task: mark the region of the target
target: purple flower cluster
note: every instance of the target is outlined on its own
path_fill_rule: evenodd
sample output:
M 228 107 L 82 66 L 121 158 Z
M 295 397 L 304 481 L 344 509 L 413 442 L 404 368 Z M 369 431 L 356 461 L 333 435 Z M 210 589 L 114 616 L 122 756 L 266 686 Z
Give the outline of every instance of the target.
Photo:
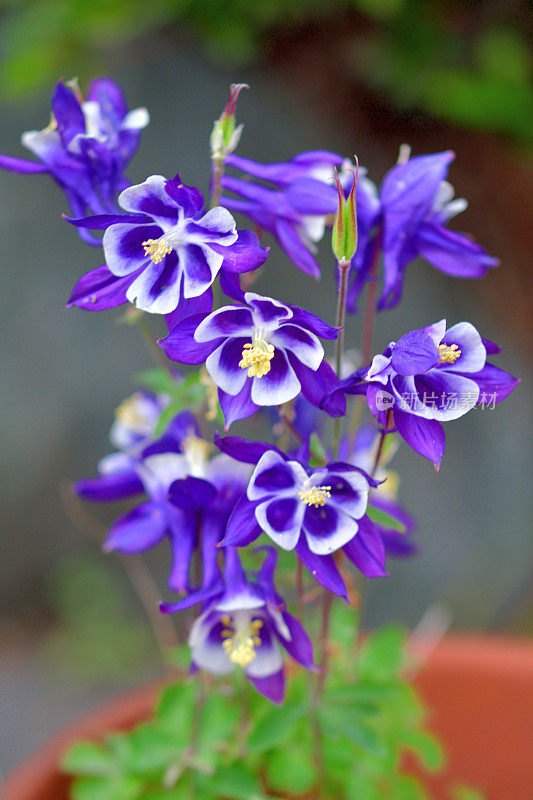
M 112 211 L 116 208 L 116 195 L 130 185 L 123 172 L 137 151 L 142 129 L 149 123 L 149 116 L 145 107 L 129 111 L 121 88 L 109 78 L 99 78 L 91 83 L 84 101 L 75 82 L 66 85 L 60 81 L 57 85 L 51 99 L 52 112 L 49 125 L 42 130 L 27 131 L 22 136 L 22 144 L 38 158 L 38 162 L 0 155 L 0 168 L 23 174 L 48 173 L 64 191 L 74 216 L 81 216 L 86 213 L 100 214 Z M 90 244 L 100 244 L 86 231 L 81 231 L 82 237 Z
M 499 352 L 498 346 L 482 337 L 471 323 L 463 322 L 446 329 L 446 319 L 424 328 L 412 331 L 401 337 L 398 342 L 391 342 L 383 354 L 376 355 L 370 366 L 358 370 L 342 381 L 334 392 L 342 391 L 349 394 L 365 394 L 372 414 L 387 424 L 386 417 L 390 415 L 393 425 L 401 436 L 414 450 L 430 460 L 439 468 L 445 447 L 445 436 L 442 423 L 461 417 L 478 404 L 497 403 L 506 398 L 520 381 L 509 374 L 486 361 L 487 355 Z
M 141 312 L 163 315 L 169 333 L 157 342 L 170 361 L 203 368 L 178 380 L 172 366 L 155 393 L 139 392 L 119 406 L 110 436 L 116 450 L 99 463 L 97 478 L 77 482 L 75 492 L 90 502 L 132 501 L 132 507 L 112 523 L 103 549 L 136 555 L 168 541 L 172 555 L 167 587 L 182 598 L 162 605 L 164 614 L 201 605 L 188 637 L 193 667 L 224 676 L 239 666 L 258 691 L 278 704 L 285 692 L 284 652 L 306 669 L 315 669 L 312 643 L 299 621 L 290 614 L 275 585 L 276 549 L 269 543 L 258 571 L 244 569 L 241 550 L 263 535 L 282 551 L 291 552 L 325 590 L 349 600 L 348 573 L 354 567 L 370 579 L 387 575 L 387 556 L 406 556 L 415 552 L 413 519 L 396 498 L 394 475 L 384 469 L 399 438 L 439 467 L 446 446 L 443 425 L 477 406 L 500 403 L 519 381 L 486 360 L 499 349 L 466 321 L 447 329 L 445 320 L 407 333 L 350 375 L 343 372 L 344 310 L 354 311 L 362 287 L 382 276 L 378 308 L 390 308 L 400 300 L 405 269 L 418 255 L 449 276 L 480 278 L 497 262 L 469 238 L 447 229 L 448 220 L 466 207 L 446 181 L 452 152 L 403 159 L 386 174 L 379 193 L 362 168 L 356 174 L 341 156 L 325 151 L 307 151 L 284 163 L 262 164 L 234 155 L 243 127 L 235 128 L 235 107 L 242 85 L 236 85 L 212 135 L 213 169 L 211 207 L 206 207 L 200 190 L 174 178 L 153 175 L 134 186 L 123 175 L 149 117 L 144 109 L 128 112 L 121 90 L 109 78 L 92 82 L 85 101 L 76 87 L 58 83 L 52 98 L 52 123 L 43 131 L 26 133 L 22 141 L 40 158 L 40 163 L 0 156 L 0 166 L 20 173 L 49 173 L 66 193 L 74 217 L 68 219 L 88 242 L 102 247 L 104 263 L 82 276 L 73 289 L 68 305 L 96 311 L 131 303 Z M 340 207 L 346 211 L 343 225 L 336 221 L 339 307 L 335 326 L 328 324 L 310 311 L 249 289 L 269 254 L 254 232 L 238 229 L 231 212 L 242 213 L 271 235 L 294 264 L 309 276 L 321 277 L 315 247 Z M 263 442 L 237 436 L 221 437 L 206 425 L 220 411 L 227 428 L 252 415 L 272 429 L 273 441 Z M 375 420 L 369 425 L 346 425 L 347 395 L 363 395 Z M 336 348 L 337 373 L 332 368 L 324 345 Z M 201 579 L 193 577 L 192 560 L 201 562 Z M 229 299 L 213 306 L 218 289 Z M 342 234 L 348 218 L 351 245 Z M 227 174 L 227 167 L 248 177 Z

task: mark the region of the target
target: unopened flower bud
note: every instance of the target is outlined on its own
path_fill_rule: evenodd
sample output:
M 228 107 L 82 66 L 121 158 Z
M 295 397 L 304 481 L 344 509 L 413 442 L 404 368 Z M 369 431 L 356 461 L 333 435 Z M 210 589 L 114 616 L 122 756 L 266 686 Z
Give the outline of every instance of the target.
M 223 161 L 227 155 L 233 152 L 239 143 L 243 128 L 243 124 L 235 127 L 235 116 L 238 97 L 243 88 L 249 88 L 248 84 L 232 84 L 230 88 L 230 94 L 224 110 L 218 120 L 215 121 L 210 140 L 211 152 L 212 159 L 216 161 Z
M 349 264 L 357 249 L 357 233 L 356 202 L 355 198 L 357 181 L 358 163 L 356 156 L 356 169 L 353 173 L 353 184 L 346 200 L 343 188 L 336 168 L 334 171 L 334 175 L 338 193 L 339 204 L 332 232 L 332 250 L 338 262 Z

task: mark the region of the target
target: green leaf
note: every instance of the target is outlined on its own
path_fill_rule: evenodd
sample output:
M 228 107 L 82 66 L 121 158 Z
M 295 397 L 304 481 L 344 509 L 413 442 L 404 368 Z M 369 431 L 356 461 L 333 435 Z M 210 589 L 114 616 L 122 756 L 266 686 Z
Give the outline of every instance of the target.
M 382 795 L 374 777 L 368 774 L 358 772 L 354 772 L 350 776 L 347 787 L 346 794 L 346 800 L 381 800 Z
M 406 633 L 401 627 L 393 626 L 388 626 L 372 633 L 366 641 L 360 653 L 358 664 L 359 673 L 361 677 L 365 677 L 373 681 L 385 681 L 399 674 L 404 662 L 404 646 Z
M 164 727 L 174 731 L 183 731 L 186 733 L 190 728 L 192 723 L 196 689 L 193 683 L 189 681 L 181 681 L 164 688 L 159 699 L 156 711 L 156 720 Z
M 272 708 L 261 718 L 253 730 L 248 741 L 248 749 L 250 753 L 259 753 L 264 752 L 288 739 L 292 729 L 298 720 L 300 720 L 306 711 L 305 703 L 286 702 L 283 706 Z
M 100 777 L 85 777 L 75 780 L 71 789 L 71 794 L 72 800 L 137 800 L 143 796 L 144 781 L 130 776 L 121 776 L 109 779 Z
M 405 526 L 397 519 L 383 510 L 375 507 L 370 503 L 367 508 L 367 513 L 371 520 L 376 523 L 385 527 L 400 531 L 401 532 L 405 532 Z
M 257 776 L 242 764 L 236 763 L 227 767 L 219 769 L 209 781 L 209 788 L 217 798 L 228 798 L 228 800 L 253 800 L 253 798 L 260 798 L 262 793 L 260 782 Z
M 130 733 L 130 753 L 126 764 L 128 771 L 134 774 L 145 775 L 164 770 L 177 761 L 187 743 L 188 731 L 181 729 L 163 729 L 152 722 L 137 728 Z
M 240 721 L 240 708 L 233 698 L 218 694 L 211 694 L 207 699 L 201 713 L 200 733 L 198 739 L 198 751 L 204 757 L 206 753 L 212 757 L 214 749 L 220 750 L 222 745 L 226 745 L 230 741 L 235 741 L 236 729 Z
M 403 735 L 403 742 L 406 747 L 414 752 L 419 758 L 422 764 L 427 770 L 436 771 L 442 769 L 444 765 L 444 753 L 441 745 L 437 739 L 433 735 L 426 731 L 422 730 L 415 730 L 411 731 L 406 731 Z
M 297 795 L 302 794 L 310 789 L 314 785 L 316 778 L 316 772 L 312 754 L 299 743 L 291 743 L 290 747 L 279 748 L 271 751 L 266 758 L 266 764 L 265 769 L 268 786 L 281 794 L 288 792 Z
M 343 735 L 353 743 L 377 755 L 382 755 L 385 751 L 385 747 L 376 730 L 363 719 L 359 711 L 350 707 L 322 707 L 319 711 L 323 727 L 333 736 Z
M 62 758 L 62 769 L 72 774 L 96 776 L 109 776 L 115 773 L 117 768 L 116 760 L 106 747 L 102 745 L 89 742 L 79 742 L 70 748 Z
M 168 371 L 162 368 L 152 368 L 136 373 L 135 378 L 136 382 L 144 386 L 149 390 L 156 394 L 161 393 L 172 395 L 176 386 L 176 382 L 169 373 Z
M 312 432 L 310 439 L 310 464 L 313 466 L 318 465 L 322 466 L 326 464 L 327 460 L 327 455 L 324 447 L 316 432 Z

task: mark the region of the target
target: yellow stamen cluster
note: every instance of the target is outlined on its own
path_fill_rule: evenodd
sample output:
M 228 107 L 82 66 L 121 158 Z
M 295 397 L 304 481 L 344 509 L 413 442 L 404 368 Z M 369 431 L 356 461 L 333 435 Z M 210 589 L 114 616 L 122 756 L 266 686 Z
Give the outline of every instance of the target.
M 183 439 L 181 444 L 182 450 L 188 462 L 190 474 L 196 477 L 204 477 L 205 469 L 208 459 L 211 446 L 207 441 L 198 437 L 193 433 L 188 435 Z
M 227 627 L 222 631 L 223 646 L 231 661 L 243 668 L 249 665 L 256 658 L 255 647 L 261 645 L 261 640 L 258 634 L 263 625 L 263 621 L 259 619 L 255 619 L 243 629 L 234 629 Z M 226 615 L 222 617 L 222 622 L 226 627 L 231 625 L 231 618 Z
M 448 363 L 453 364 L 461 355 L 461 351 L 456 343 L 449 346 L 445 344 L 438 344 L 439 355 L 439 359 L 440 363 Z
M 310 506 L 312 505 L 316 508 L 326 505 L 326 499 L 331 497 L 331 486 L 316 486 L 305 490 L 302 490 L 297 494 L 301 501 Z
M 115 417 L 117 420 L 133 430 L 144 430 L 148 422 L 147 416 L 140 411 L 140 393 L 136 393 L 125 400 L 115 411 Z
M 248 376 L 261 378 L 269 372 L 271 367 L 270 362 L 274 356 L 275 350 L 274 346 L 266 342 L 262 339 L 258 339 L 250 343 L 245 344 L 242 353 L 242 359 L 239 363 L 239 367 L 243 369 L 248 369 Z
M 145 251 L 145 256 L 149 255 L 154 263 L 160 263 L 166 255 L 172 252 L 172 245 L 165 241 L 164 236 L 159 239 L 149 239 L 143 242 L 142 245 Z

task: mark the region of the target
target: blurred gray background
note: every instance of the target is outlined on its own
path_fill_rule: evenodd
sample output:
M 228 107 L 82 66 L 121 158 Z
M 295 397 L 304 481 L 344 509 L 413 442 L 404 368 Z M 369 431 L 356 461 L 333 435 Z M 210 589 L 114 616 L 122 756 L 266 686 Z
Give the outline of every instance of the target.
M 508 225 L 519 183 L 532 175 L 524 151 L 499 138 L 479 139 L 448 123 L 387 110 L 378 94 L 374 107 L 362 102 L 366 89 L 344 96 L 318 75 L 317 49 L 280 50 L 278 57 L 256 66 L 229 70 L 206 59 L 193 44 L 160 37 L 152 50 L 146 43 L 139 59 L 132 47 L 116 55 L 113 75 L 124 87 L 131 109 L 146 104 L 152 117 L 128 174 L 134 184 L 155 173 L 170 175 L 179 170 L 184 181 L 208 192 L 210 131 L 225 102 L 230 82 L 246 81 L 252 88 L 239 99 L 238 120 L 246 123 L 239 153 L 262 161 L 283 160 L 303 150 L 324 148 L 358 157 L 377 184 L 396 159 L 400 143 L 410 140 L 416 154 L 454 147 L 458 154 L 449 179 L 471 205 L 453 227 L 471 231 L 503 265 L 482 282 L 456 281 L 419 262 L 408 269 L 402 306 L 378 317 L 373 341 L 376 352 L 407 330 L 447 317 L 450 323 L 467 319 L 505 348 L 495 363 L 524 379 L 521 387 L 494 411 L 475 411 L 446 427 L 448 445 L 440 474 L 403 445 L 392 464 L 401 475 L 400 499 L 419 520 L 420 555 L 413 560 L 391 562 L 391 577 L 371 583 L 365 609 L 366 627 L 397 620 L 413 627 L 432 603 L 444 603 L 451 609 L 454 629 L 532 633 L 533 627 L 533 547 L 529 482 L 531 470 L 530 363 L 530 324 L 525 303 L 525 254 L 519 228 Z M 69 519 L 60 495 L 60 485 L 94 473 L 98 460 L 111 449 L 107 437 L 115 407 L 136 388 L 131 375 L 152 364 L 136 330 L 118 323 L 122 310 L 96 314 L 64 308 L 72 286 L 83 273 L 101 263 L 99 250 L 86 247 L 59 215 L 68 210 L 60 192 L 46 176 L 29 177 L 0 172 L 0 232 L 3 280 L 0 298 L 2 321 L 0 385 L 2 392 L 2 529 L 0 539 L 0 582 L 3 605 L 0 626 L 0 769 L 7 771 L 64 723 L 108 696 L 160 672 L 159 656 L 143 609 L 117 557 L 101 555 L 96 544 Z M 323 280 L 320 285 L 305 277 L 274 247 L 257 290 L 305 306 L 331 322 L 334 318 L 333 264 L 327 240 L 322 249 Z M 46 126 L 49 115 L 49 90 L 2 106 L 1 152 L 24 157 L 19 141 L 21 131 Z M 357 345 L 361 332 L 361 319 L 347 319 L 346 347 Z M 167 554 L 164 548 L 149 560 L 157 577 L 164 573 Z M 92 509 L 105 526 L 117 510 Z M 516 215 L 524 219 L 525 208 L 515 201 Z

